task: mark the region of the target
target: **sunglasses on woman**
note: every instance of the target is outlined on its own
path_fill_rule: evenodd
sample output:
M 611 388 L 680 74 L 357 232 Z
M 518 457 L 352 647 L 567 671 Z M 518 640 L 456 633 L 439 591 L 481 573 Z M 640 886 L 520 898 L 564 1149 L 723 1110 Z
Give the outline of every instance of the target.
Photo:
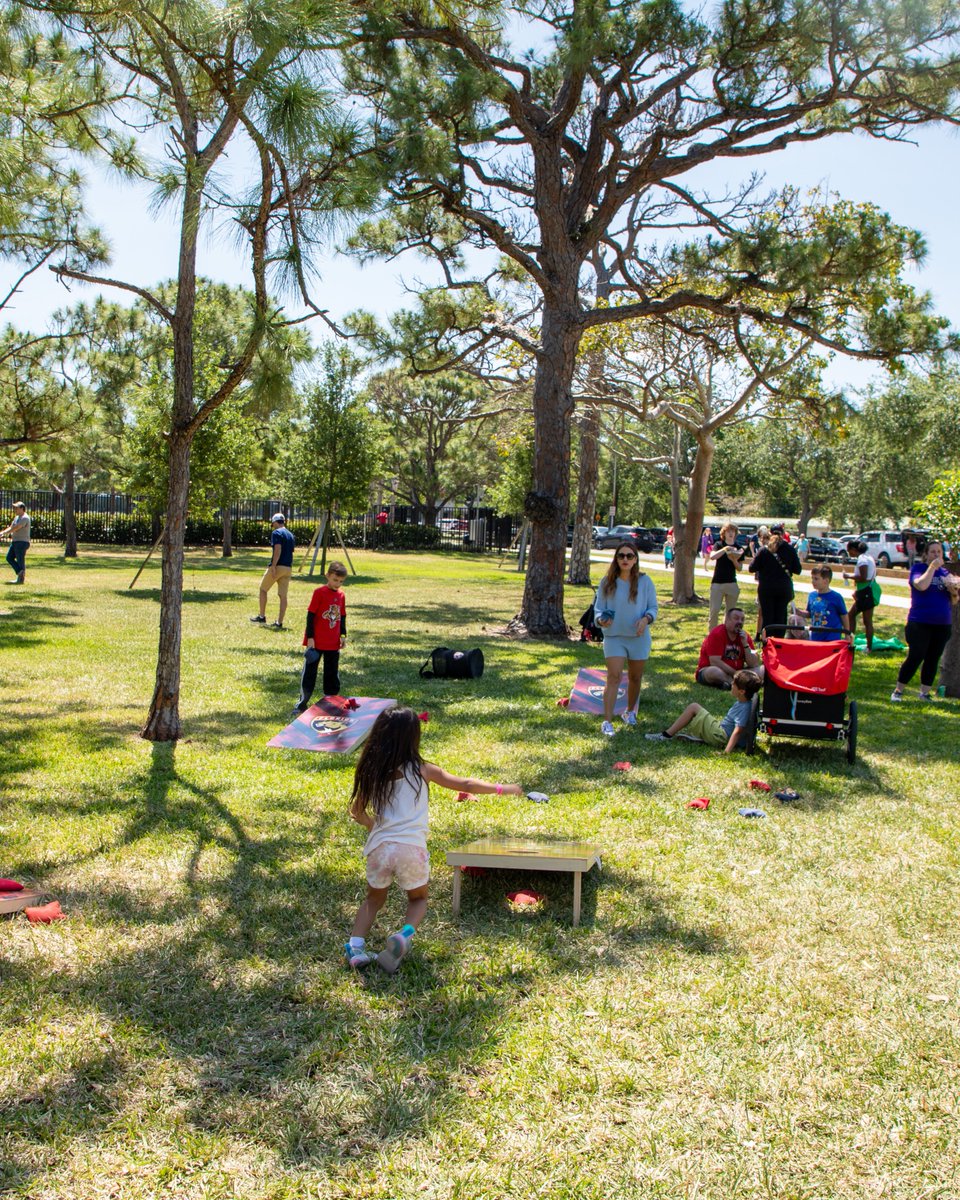
M 633 554 L 629 553 L 619 553 L 616 555 L 617 559 L 623 559 L 629 561 L 635 560 L 637 556 Z

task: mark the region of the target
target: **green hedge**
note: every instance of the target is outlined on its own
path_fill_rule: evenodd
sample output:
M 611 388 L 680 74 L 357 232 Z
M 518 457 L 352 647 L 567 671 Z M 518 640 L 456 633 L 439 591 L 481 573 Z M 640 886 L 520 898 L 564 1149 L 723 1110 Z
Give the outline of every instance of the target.
M 77 514 L 77 537 L 79 542 L 88 544 L 148 546 L 155 540 L 153 521 L 148 515 L 95 514 Z M 382 528 L 367 526 L 367 547 L 383 550 L 433 549 L 441 546 L 440 530 L 433 526 L 392 524 Z M 233 523 L 232 544 L 238 547 L 265 547 L 270 545 L 271 523 L 262 520 L 242 519 Z M 219 519 L 187 520 L 185 542 L 192 546 L 220 546 L 222 542 L 222 523 Z M 62 542 L 64 537 L 62 513 L 40 513 L 32 516 L 32 538 L 39 542 Z M 346 520 L 335 525 L 344 543 L 352 549 L 363 546 L 364 527 L 362 521 Z M 300 548 L 307 547 L 315 532 L 316 522 L 292 520 L 287 524 Z

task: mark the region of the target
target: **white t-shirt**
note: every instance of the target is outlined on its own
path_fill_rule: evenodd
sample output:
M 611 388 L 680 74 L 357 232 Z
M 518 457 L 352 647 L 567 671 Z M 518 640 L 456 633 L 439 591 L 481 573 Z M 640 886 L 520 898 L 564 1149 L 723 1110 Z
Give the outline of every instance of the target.
M 410 772 L 394 783 L 391 797 L 382 815 L 378 818 L 365 843 L 363 853 L 368 856 L 375 848 L 384 843 L 401 843 L 426 849 L 428 826 L 428 785 L 426 780 L 417 777 Z
M 857 578 L 855 582 L 860 586 L 865 582 L 870 582 L 876 577 L 877 567 L 875 560 L 866 552 L 859 555 L 856 561 L 856 570 L 855 574 Z M 861 566 L 866 567 L 866 574 L 864 580 L 859 579 L 859 570 Z

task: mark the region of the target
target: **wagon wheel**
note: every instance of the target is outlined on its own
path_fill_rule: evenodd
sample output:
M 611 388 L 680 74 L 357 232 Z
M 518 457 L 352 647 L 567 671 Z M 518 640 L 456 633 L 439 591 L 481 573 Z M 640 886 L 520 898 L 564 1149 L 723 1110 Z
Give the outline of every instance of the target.
M 858 723 L 857 712 L 857 702 L 854 700 L 850 702 L 848 720 L 847 724 L 846 751 L 847 760 L 851 765 L 855 763 L 856 753 Z
M 759 721 L 759 694 L 757 693 L 751 699 L 750 715 L 748 721 L 745 732 L 744 749 L 747 754 L 753 754 L 756 747 L 756 740 Z

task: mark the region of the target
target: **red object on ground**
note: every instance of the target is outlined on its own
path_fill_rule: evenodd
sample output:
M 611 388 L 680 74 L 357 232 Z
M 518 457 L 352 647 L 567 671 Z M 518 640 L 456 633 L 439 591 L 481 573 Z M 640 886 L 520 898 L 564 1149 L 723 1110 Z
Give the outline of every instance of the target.
M 763 781 L 755 779 L 749 781 L 748 787 L 765 792 L 771 792 L 771 785 Z
M 0 893 L 6 893 L 22 891 L 24 886 L 24 885 L 11 879 L 0 879 Z
M 569 706 L 570 701 L 570 697 L 560 697 L 556 702 L 557 706 L 563 707 L 565 708 Z
M 534 905 L 544 900 L 545 897 L 535 892 L 528 890 L 522 890 L 514 892 L 508 893 L 507 898 L 510 902 L 519 905 Z
M 427 723 L 430 719 L 428 711 L 424 711 L 417 714 L 419 719 L 421 723 Z
M 613 764 L 613 770 L 625 772 L 632 769 L 632 763 L 628 761 L 621 761 Z
M 461 866 L 460 869 L 462 873 L 475 878 L 483 877 L 488 873 L 487 869 L 479 866 Z
M 704 810 L 708 809 L 711 800 L 707 797 L 699 797 L 688 803 L 687 807 L 691 809 Z
M 50 923 L 56 920 L 64 919 L 66 915 L 62 912 L 60 902 L 55 900 L 43 906 L 27 907 L 23 910 L 29 921 L 36 923 Z
M 456 798 L 458 802 L 477 800 L 476 796 L 466 791 L 459 791 Z
M 826 695 L 841 695 L 847 692 L 853 661 L 853 649 L 850 643 L 842 641 L 819 642 L 775 637 L 769 637 L 764 645 L 762 657 L 767 678 L 783 690 Z

